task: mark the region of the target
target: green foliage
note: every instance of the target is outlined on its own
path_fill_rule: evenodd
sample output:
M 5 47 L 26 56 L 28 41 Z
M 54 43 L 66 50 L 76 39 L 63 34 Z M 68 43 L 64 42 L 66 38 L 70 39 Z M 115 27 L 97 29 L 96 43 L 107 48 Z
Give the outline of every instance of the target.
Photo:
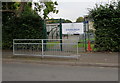
M 38 17 L 38 14 L 33 12 L 29 6 L 26 6 L 24 10 L 25 10 L 20 17 L 12 16 L 11 13 L 4 13 L 2 17 L 3 19 L 2 34 L 3 38 L 2 36 L 2 41 L 3 49 L 11 49 L 13 44 L 13 39 L 40 39 L 45 37 L 45 36 L 43 32 L 43 21 L 39 15 Z
M 32 7 L 32 3 L 30 2 L 24 2 L 26 3 L 18 2 L 3 2 L 2 5 L 2 11 L 3 9 L 2 16 L 2 24 L 3 22 L 2 29 L 2 40 L 3 44 L 2 42 L 3 49 L 11 49 L 13 44 L 13 39 L 45 39 L 46 35 L 45 36 L 45 32 L 43 32 L 44 22 L 41 17 L 43 16 L 40 16 L 39 17 L 38 12 L 40 13 L 43 9 L 44 14 L 43 12 L 44 19 L 48 17 L 49 12 L 58 13 L 58 11 L 55 6 L 58 5 L 57 2 L 53 2 L 51 1 L 49 2 L 40 2 L 40 5 L 39 3 L 35 3 L 35 8 L 37 9 L 33 11 L 31 7 Z
M 78 17 L 76 21 L 77 22 L 83 22 L 84 20 L 84 18 L 82 17 Z
M 64 19 L 63 23 L 72 23 L 72 21 L 67 19 L 66 20 Z
M 96 35 L 95 40 L 95 46 L 98 52 L 99 51 L 120 51 L 120 44 L 119 46 L 120 42 L 119 44 L 120 38 L 120 34 L 119 36 L 120 32 L 120 2 L 116 3 L 115 2 L 109 5 L 108 4 L 104 5 L 99 5 L 101 6 L 96 5 L 96 8 L 95 8 L 91 10 L 89 16 L 90 14 L 90 19 L 91 17 L 94 21 L 94 28 L 96 29 L 95 34 Z
M 43 36 L 44 32 L 43 34 L 42 30 L 43 32 L 42 28 L 39 27 L 43 27 L 42 26 L 40 22 L 41 21 L 35 18 L 29 17 L 25 17 L 24 19 L 20 18 L 16 18 L 10 21 L 7 26 L 3 26 L 3 48 L 9 48 L 7 49 L 12 48 L 12 40 L 15 39 L 37 39 L 44 38 L 44 34 Z M 11 22 L 12 26 L 10 24 Z M 26 20 L 27 19 L 29 20 Z
M 31 6 L 28 5 L 30 4 L 26 5 L 24 8 L 24 12 L 21 14 L 24 18 L 24 16 L 28 16 L 29 14 L 29 16 L 32 15 L 30 16 L 34 15 L 36 17 L 37 16 L 38 18 L 38 15 L 37 14 L 33 14 L 35 13 L 32 9 Z
M 57 1 L 53 2 L 54 1 L 43 2 L 45 1 L 41 2 L 43 1 L 37 1 L 39 2 L 34 2 L 34 9 L 36 12 L 37 14 L 38 12 L 41 17 L 43 16 L 43 19 L 49 18 L 48 15 L 48 14 L 52 12 L 52 13 L 56 13 L 57 15 L 58 11 L 56 6 L 58 5 Z M 2 10 L 4 10 L 8 12 L 12 12 L 16 14 L 15 15 L 19 17 L 24 10 L 24 8 L 26 5 L 30 7 L 32 7 L 32 2 L 3 2 L 2 5 Z
M 49 19 L 48 23 L 60 23 L 60 20 L 54 20 L 54 18 L 50 18 L 52 19 Z M 62 19 L 62 23 L 72 23 L 72 21 L 67 19 Z
M 11 9 L 9 10 L 19 9 L 17 8 L 21 5 L 17 2 L 2 2 L 2 9 L 4 10 L 7 9 L 5 10 Z
M 48 2 L 44 2 L 34 3 L 35 7 L 34 6 L 35 11 L 40 12 L 44 11 L 43 12 L 43 17 L 44 19 L 49 18 L 48 15 L 48 14 L 52 12 L 52 13 L 56 13 L 57 14 L 59 12 L 56 8 L 56 6 L 59 4 L 55 1 L 56 2 L 50 1 Z

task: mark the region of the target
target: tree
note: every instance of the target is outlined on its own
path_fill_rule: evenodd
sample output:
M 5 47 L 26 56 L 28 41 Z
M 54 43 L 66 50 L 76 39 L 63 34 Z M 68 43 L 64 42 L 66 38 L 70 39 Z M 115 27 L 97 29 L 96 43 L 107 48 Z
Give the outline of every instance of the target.
M 114 3 L 104 5 L 100 5 L 98 6 L 97 4 L 95 8 L 90 10 L 89 15 L 90 18 L 93 19 L 94 23 L 94 28 L 96 29 L 95 32 L 95 46 L 98 51 L 120 51 L 119 47 L 120 47 L 119 43 L 120 39 L 120 34 L 119 36 L 120 30 L 120 7 L 119 9 L 120 2 L 116 3 L 118 2 L 112 2 Z
M 66 20 L 64 19 L 63 23 L 72 23 L 72 21 L 67 19 Z
M 2 32 L 3 32 L 2 35 L 3 36 L 2 39 L 3 49 L 11 49 L 13 44 L 11 43 L 13 43 L 13 39 L 28 39 L 26 38 L 35 39 L 42 39 L 40 38 L 44 39 L 46 38 L 46 34 L 43 32 L 44 26 L 43 28 L 44 22 L 43 20 L 47 17 L 48 17 L 47 15 L 51 12 L 55 11 L 54 7 L 53 5 L 58 3 L 56 2 L 49 2 L 51 3 L 47 2 L 41 2 L 41 4 L 47 4 L 43 6 L 42 5 L 40 9 L 43 9 L 45 14 L 43 14 L 44 16 L 44 18 L 40 18 L 43 16 L 38 15 L 38 12 L 32 9 L 32 3 L 30 2 L 3 2 L 2 5 L 2 10 L 1 9 L 0 11 L 2 11 Z M 48 12 L 46 14 L 46 11 L 50 11 Z M 43 12 L 41 11 L 43 10 L 39 11 L 39 12 Z M 38 8 L 37 6 L 36 8 Z M 45 10 L 44 8 L 45 6 Z
M 76 22 L 83 22 L 84 20 L 84 18 L 82 17 L 78 17 L 76 20 Z
M 49 18 L 48 15 L 50 12 L 58 14 L 56 13 L 58 13 L 58 9 L 57 11 L 56 6 L 59 4 L 55 1 L 56 2 L 50 1 L 48 2 L 40 2 L 34 3 L 35 7 L 34 6 L 35 11 L 39 12 L 37 13 L 43 12 L 43 14 L 41 15 L 40 13 L 41 17 L 43 15 L 44 20 L 45 19 L 48 19 Z
M 27 3 L 27 2 L 3 2 L 2 5 L 2 12 L 10 13 L 14 13 L 15 15 L 15 16 L 19 17 L 20 15 L 24 10 L 24 8 Z M 29 3 L 30 2 L 28 2 L 28 3 Z
M 45 35 L 43 31 L 43 21 L 41 17 L 36 13 L 34 13 L 34 12 L 29 5 L 30 4 L 26 5 L 25 4 L 24 10 L 19 17 L 15 16 L 11 17 L 12 18 L 8 17 L 6 19 L 6 15 L 10 13 L 4 12 L 5 14 L 2 15 L 3 20 L 2 24 L 3 22 L 2 31 L 2 43 L 3 49 L 12 49 L 13 41 L 13 39 L 30 39 L 28 38 L 33 39 L 45 39 Z
M 50 24 L 51 23 L 59 23 L 61 21 L 59 20 L 52 20 L 55 18 L 51 18 L 51 19 L 48 20 L 50 21 L 46 22 Z M 72 23 L 72 21 L 67 19 L 62 19 L 62 23 Z
M 43 12 L 44 13 L 41 15 L 40 13 L 41 18 L 42 16 L 43 15 L 43 19 L 44 19 L 48 18 L 48 14 L 51 12 L 56 13 L 57 15 L 58 11 L 56 8 L 56 6 L 59 4 L 55 1 L 56 2 L 51 1 L 47 2 L 43 2 L 39 1 L 40 2 L 34 2 L 33 5 L 34 3 L 34 8 L 35 12 L 39 13 Z M 5 12 L 9 13 L 8 12 L 13 13 L 16 15 L 14 16 L 20 17 L 20 16 L 24 10 L 24 8 L 28 3 L 29 5 L 32 9 L 32 2 L 3 2 L 2 5 L 2 10 L 0 10 L 0 11 Z

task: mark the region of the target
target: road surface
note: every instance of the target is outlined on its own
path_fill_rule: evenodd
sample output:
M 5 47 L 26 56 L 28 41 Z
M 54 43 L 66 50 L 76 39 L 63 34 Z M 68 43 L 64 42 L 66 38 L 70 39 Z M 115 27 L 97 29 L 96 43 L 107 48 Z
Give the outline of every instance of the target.
M 118 69 L 116 68 L 112 68 L 96 67 L 88 67 L 72 66 L 56 65 L 39 64 L 31 63 L 18 63 L 16 62 L 12 63 L 8 63 L 4 62 L 3 65 L 3 81 L 117 81 L 118 79 Z

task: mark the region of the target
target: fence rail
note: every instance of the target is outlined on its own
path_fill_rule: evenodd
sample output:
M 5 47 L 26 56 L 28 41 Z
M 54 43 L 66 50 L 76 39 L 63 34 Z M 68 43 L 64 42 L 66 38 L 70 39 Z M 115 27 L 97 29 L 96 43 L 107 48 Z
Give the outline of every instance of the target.
M 78 41 L 73 40 L 69 39 L 62 39 L 62 43 L 60 43 L 61 39 L 14 39 L 13 42 L 13 54 L 16 55 L 21 55 L 36 56 L 40 56 L 44 57 L 48 56 L 61 57 L 59 56 L 66 57 L 77 57 L 74 55 L 78 55 L 80 48 L 78 46 Z

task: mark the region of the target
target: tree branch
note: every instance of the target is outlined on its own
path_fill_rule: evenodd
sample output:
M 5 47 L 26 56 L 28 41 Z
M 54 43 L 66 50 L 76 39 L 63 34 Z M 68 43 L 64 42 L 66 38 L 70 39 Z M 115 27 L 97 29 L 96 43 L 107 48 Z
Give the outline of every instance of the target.
M 27 3 L 28 2 L 21 2 L 20 5 L 20 7 L 16 13 L 16 16 L 19 17 L 24 10 L 24 8 Z
M 6 12 L 15 13 L 15 10 L 0 10 L 0 12 Z

